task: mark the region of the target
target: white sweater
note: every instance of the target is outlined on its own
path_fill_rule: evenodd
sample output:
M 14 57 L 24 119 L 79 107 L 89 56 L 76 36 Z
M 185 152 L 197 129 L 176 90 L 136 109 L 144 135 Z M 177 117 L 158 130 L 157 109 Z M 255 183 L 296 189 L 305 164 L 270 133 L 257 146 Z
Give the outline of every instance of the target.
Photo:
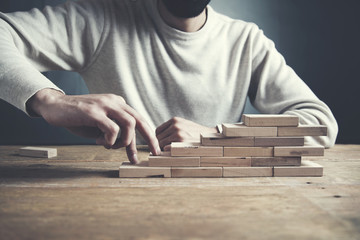
M 25 105 L 26 101 L 39 90 L 45 88 L 58 88 L 39 72 L 51 70 L 64 70 L 80 72 L 91 93 L 113 93 L 123 96 L 127 103 L 143 115 L 153 128 L 176 115 L 210 127 L 223 122 L 239 122 L 248 96 L 256 109 L 263 113 L 290 114 L 299 116 L 301 124 L 322 124 L 328 127 L 328 137 L 307 138 L 308 143 L 319 143 L 328 147 L 334 144 L 338 129 L 336 121 L 330 110 L 307 86 L 285 62 L 283 58 L 276 50 L 273 42 L 264 36 L 263 32 L 254 24 L 232 19 L 217 13 L 208 6 L 208 19 L 203 28 L 196 33 L 187 33 L 172 28 L 165 24 L 157 10 L 156 0 L 89 0 L 67 3 L 54 8 L 48 6 L 42 11 L 35 9 L 29 12 L 20 12 L 0 15 L 0 97 L 6 101 L 26 112 Z

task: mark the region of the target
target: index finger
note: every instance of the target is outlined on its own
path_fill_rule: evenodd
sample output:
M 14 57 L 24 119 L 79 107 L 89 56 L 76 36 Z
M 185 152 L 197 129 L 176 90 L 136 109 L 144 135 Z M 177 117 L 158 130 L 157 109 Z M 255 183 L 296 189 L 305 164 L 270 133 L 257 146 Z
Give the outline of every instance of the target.
M 155 132 L 151 130 L 151 128 L 149 125 L 141 115 L 128 105 L 124 103 L 123 108 L 123 109 L 135 119 L 136 123 L 136 128 L 140 133 L 148 144 L 151 152 L 155 155 L 159 155 L 161 154 L 161 150 L 159 144 L 159 143 L 155 135 Z

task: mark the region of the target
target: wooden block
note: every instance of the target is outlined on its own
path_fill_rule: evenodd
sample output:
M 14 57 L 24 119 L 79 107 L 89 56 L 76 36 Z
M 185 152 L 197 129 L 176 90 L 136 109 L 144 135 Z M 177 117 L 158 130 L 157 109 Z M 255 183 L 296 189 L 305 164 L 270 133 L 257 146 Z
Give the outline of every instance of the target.
M 201 134 L 201 145 L 206 146 L 254 146 L 254 137 L 227 137 L 220 133 L 211 133 L 207 134 Z
M 224 157 L 272 157 L 274 156 L 274 152 L 273 147 L 224 147 Z
M 244 158 L 246 157 L 240 158 L 242 157 L 201 157 L 200 160 L 200 166 L 203 167 L 251 167 L 251 159 L 250 157 Z
M 179 142 L 175 142 L 171 144 L 171 156 L 181 156 L 185 157 L 196 156 L 200 157 L 203 156 L 210 156 L 219 157 L 223 156 L 223 147 L 213 146 L 203 146 L 202 147 L 200 143 L 193 143 Z
M 274 167 L 274 177 L 319 177 L 323 176 L 323 167 L 320 165 L 316 163 L 309 161 L 303 161 L 301 166 L 297 167 L 284 167 L 286 166 L 278 167 L 280 166 Z
M 298 126 L 299 122 L 299 118 L 297 116 L 289 115 L 275 114 L 277 115 L 267 114 L 245 114 L 242 116 L 242 120 L 246 126 L 252 126 L 250 127 L 261 126 L 265 127 L 280 126 Z
M 280 156 L 278 157 L 283 157 L 290 156 L 288 157 L 297 156 L 324 156 L 324 147 L 322 146 L 295 146 L 293 147 L 274 147 L 274 155 L 275 157 Z
M 171 152 L 161 152 L 163 153 L 159 156 L 154 156 L 150 154 L 149 158 L 149 166 L 152 167 L 199 167 L 200 165 L 200 157 L 172 157 L 170 153 Z
M 291 127 L 278 127 L 278 136 L 327 136 L 327 127 L 325 126 L 320 125 L 318 126 L 307 126 L 303 125 L 305 126 Z
M 172 178 L 195 178 L 204 177 L 208 178 L 212 177 L 221 178 L 222 176 L 222 167 L 197 167 L 199 168 L 191 167 L 172 167 L 171 170 L 171 174 Z
M 19 155 L 24 156 L 34 157 L 49 158 L 56 157 L 57 155 L 57 150 L 56 148 L 52 148 L 34 147 L 24 147 L 19 149 Z
M 300 166 L 301 164 L 301 157 L 252 157 L 251 160 L 251 166 L 254 167 L 264 167 L 283 166 Z
M 133 165 L 128 162 L 123 162 L 119 169 L 119 177 L 122 178 L 142 178 L 159 177 L 170 178 L 171 176 L 171 168 L 169 167 L 149 167 L 149 165 L 148 161 L 144 161 L 136 165 Z
M 266 147 L 267 146 L 303 146 L 304 144 L 304 137 L 255 137 L 254 142 L 254 146 L 262 146 Z
M 224 167 L 223 170 L 223 177 L 272 177 L 273 175 L 273 168 L 271 167 Z
M 223 129 L 223 134 L 227 137 L 257 137 L 261 136 L 268 137 L 276 137 L 277 135 L 277 127 L 250 127 L 243 125 L 245 124 L 238 123 L 240 124 L 224 124 L 222 125 Z

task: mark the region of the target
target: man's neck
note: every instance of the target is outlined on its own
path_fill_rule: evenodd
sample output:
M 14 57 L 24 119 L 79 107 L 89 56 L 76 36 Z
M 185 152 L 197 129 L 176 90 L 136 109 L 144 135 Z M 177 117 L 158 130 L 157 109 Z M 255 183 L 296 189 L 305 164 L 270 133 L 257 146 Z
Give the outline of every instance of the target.
M 203 27 L 206 22 L 207 18 L 207 10 L 205 9 L 199 16 L 191 18 L 180 18 L 173 15 L 169 12 L 161 0 L 158 0 L 158 9 L 161 16 L 165 22 L 167 24 L 171 27 L 172 27 L 185 32 L 195 32 L 199 30 Z

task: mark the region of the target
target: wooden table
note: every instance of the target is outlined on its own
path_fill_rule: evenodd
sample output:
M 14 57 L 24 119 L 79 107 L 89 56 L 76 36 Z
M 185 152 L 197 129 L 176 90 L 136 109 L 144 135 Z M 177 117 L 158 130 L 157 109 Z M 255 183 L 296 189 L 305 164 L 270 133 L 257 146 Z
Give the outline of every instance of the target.
M 121 162 L 126 160 L 125 150 L 106 150 L 98 146 L 57 146 L 59 156 L 51 159 L 29 158 L 16 155 L 20 146 L 0 146 L 0 239 L 327 239 L 360 239 L 360 145 L 338 145 L 325 152 L 325 157 L 311 159 L 324 166 L 324 178 L 251 178 L 229 179 L 118 179 L 118 168 Z M 147 148 L 142 148 L 139 153 L 140 159 L 147 159 Z

